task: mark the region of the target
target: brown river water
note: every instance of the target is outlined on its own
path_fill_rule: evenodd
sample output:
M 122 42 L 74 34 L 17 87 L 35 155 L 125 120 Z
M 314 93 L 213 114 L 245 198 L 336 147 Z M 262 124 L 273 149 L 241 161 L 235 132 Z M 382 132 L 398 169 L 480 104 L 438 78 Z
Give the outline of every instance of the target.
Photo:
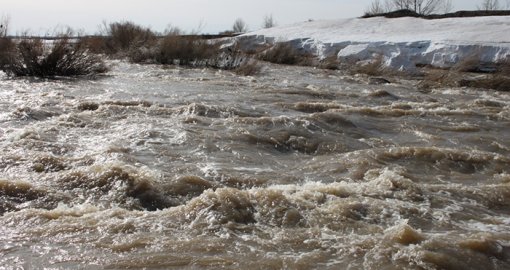
M 510 269 L 510 93 L 464 88 L 421 90 L 411 81 L 380 85 L 370 84 L 367 78 L 311 68 L 265 65 L 260 76 L 240 77 L 225 71 L 144 66 L 116 62 L 108 76 L 94 80 L 70 80 L 0 79 L 0 269 Z

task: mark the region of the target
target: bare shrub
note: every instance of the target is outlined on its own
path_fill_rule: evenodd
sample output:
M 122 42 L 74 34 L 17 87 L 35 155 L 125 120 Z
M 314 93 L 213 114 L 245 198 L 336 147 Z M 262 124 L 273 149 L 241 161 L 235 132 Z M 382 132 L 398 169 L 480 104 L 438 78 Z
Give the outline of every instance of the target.
M 499 3 L 499 0 L 483 0 L 481 4 L 478 7 L 479 10 L 483 10 L 488 11 L 493 10 L 497 10 L 501 9 L 501 7 Z
M 415 12 L 419 14 L 425 14 L 423 15 L 431 14 L 440 8 L 440 3 L 445 0 L 390 0 L 391 3 L 395 10 L 405 9 L 414 11 Z
M 395 11 L 400 11 L 404 10 L 411 11 L 419 15 L 428 15 L 438 11 L 442 11 L 451 10 L 452 8 L 451 0 L 386 0 L 382 3 L 381 0 L 374 0 L 367 8 L 365 12 L 365 16 L 371 16 L 388 12 L 392 10 Z
M 451 13 L 454 8 L 452 1 L 453 0 L 443 0 L 441 4 L 440 3 L 439 11 L 444 14 Z
M 278 43 L 272 47 L 259 54 L 258 58 L 261 60 L 273 63 L 281 64 L 294 65 L 303 65 L 307 66 L 311 65 L 313 61 L 313 57 L 310 53 L 302 52 L 292 46 L 291 44 L 282 42 L 283 43 Z
M 5 70 L 6 66 L 7 65 L 13 60 L 11 59 L 14 55 L 15 50 L 16 46 L 14 42 L 9 38 L 4 37 L 0 37 L 0 70 Z
M 468 80 L 464 79 L 459 81 L 459 86 L 470 87 L 476 88 L 491 89 L 499 91 L 510 91 L 510 78 L 506 76 L 498 75 L 490 75 L 482 79 L 472 79 Z
M 124 53 L 127 55 L 127 59 L 132 63 L 147 64 L 153 63 L 157 63 L 158 57 L 158 51 L 159 47 L 158 46 L 154 46 L 146 47 L 148 46 L 144 46 L 140 47 L 134 47 L 132 48 L 127 52 Z
M 475 51 L 470 55 L 466 57 L 454 65 L 452 66 L 451 70 L 459 72 L 487 73 L 503 73 L 510 74 L 510 58 L 507 57 L 505 60 L 501 60 L 497 62 L 487 61 L 483 61 L 481 55 L 481 51 Z
M 339 59 L 338 61 L 337 57 L 335 53 L 334 55 L 326 58 L 320 61 L 318 67 L 324 69 L 335 70 L 339 69 Z
M 510 62 L 508 59 L 497 63 L 486 63 L 485 65 L 490 66 L 490 69 L 484 69 L 492 72 L 481 77 L 479 75 L 475 76 L 468 74 L 471 72 L 480 70 L 481 64 L 477 57 L 466 58 L 466 60 L 457 67 L 452 68 L 448 70 L 440 69 L 428 69 L 422 81 L 419 85 L 421 89 L 426 89 L 442 87 L 469 87 L 485 89 L 491 89 L 499 91 L 510 91 Z
M 87 36 L 89 37 L 85 37 L 81 38 L 80 42 L 92 53 L 99 54 L 105 53 L 107 50 L 107 38 L 98 36 Z
M 237 43 L 233 46 L 229 46 L 225 48 L 219 50 L 214 60 L 209 66 L 216 68 L 227 70 L 234 70 L 247 63 L 253 60 L 253 55 L 251 56 L 245 51 L 241 49 L 241 47 Z
M 459 86 L 464 86 L 478 88 L 491 89 L 499 91 L 510 91 L 510 58 L 507 57 L 505 60 L 500 61 L 496 63 L 491 63 L 491 67 L 490 71 L 494 74 L 489 74 L 484 77 L 480 78 L 472 79 L 465 79 L 458 82 Z
M 234 69 L 234 71 L 237 75 L 248 76 L 253 76 L 259 74 L 261 70 L 261 67 L 257 61 L 252 59 L 248 59 L 248 60 L 243 61 L 241 65 Z
M 263 28 L 271 28 L 276 26 L 276 23 L 274 19 L 272 14 L 264 16 L 263 24 Z
M 107 52 L 113 54 L 121 52 L 126 52 L 135 47 L 140 47 L 141 45 L 145 45 L 153 43 L 156 41 L 156 35 L 148 28 L 140 26 L 128 21 L 122 22 L 116 22 L 104 25 L 103 34 L 107 36 L 106 45 Z
M 107 68 L 104 62 L 96 55 L 90 54 L 81 42 L 74 42 L 66 35 L 62 35 L 51 44 L 46 44 L 39 38 L 24 39 L 11 47 L 6 56 L 2 57 L 5 62 L 2 67 L 3 71 L 12 76 L 25 76 L 48 77 L 69 76 L 92 75 L 106 72 Z
M 452 87 L 457 86 L 457 81 L 461 80 L 462 77 L 459 72 L 456 72 L 449 70 L 428 68 L 424 70 L 425 74 L 424 74 L 423 78 L 418 85 L 419 88 L 424 89 L 429 89 L 445 87 Z
M 160 45 L 159 55 L 157 57 L 158 63 L 167 64 L 171 64 L 175 61 L 178 61 L 182 65 L 189 65 L 198 64 L 198 62 L 205 61 L 214 57 L 215 54 L 218 49 L 213 45 L 204 40 L 193 37 L 174 35 L 169 35 L 163 39 Z
M 238 18 L 234 23 L 232 29 L 234 33 L 243 33 L 247 32 L 248 27 L 247 26 L 245 22 L 242 19 Z
M 468 56 L 460 60 L 460 61 L 453 65 L 451 69 L 454 71 L 463 72 L 479 72 L 482 68 L 482 63 L 481 59 L 480 54 L 479 52 L 474 52 Z
M 182 35 L 181 32 L 171 32 L 159 41 L 156 45 L 139 47 L 131 50 L 129 54 L 129 58 L 131 62 L 140 63 L 155 63 L 167 65 L 177 65 L 193 67 L 208 67 L 228 70 L 237 68 L 243 61 L 245 57 L 243 53 L 235 48 L 220 49 L 220 45 L 201 38 L 196 35 Z
M 382 63 L 383 59 L 382 55 L 379 55 L 372 60 L 371 61 L 356 65 L 351 68 L 352 72 L 359 74 L 365 74 L 371 76 L 380 76 L 386 73 L 388 71 L 387 70 Z
M 510 56 L 507 56 L 505 60 L 500 61 L 496 64 L 497 70 L 498 73 L 503 74 L 510 75 Z
M 0 37 L 7 37 L 9 30 L 9 23 L 10 19 L 9 16 L 4 15 L 0 17 Z
M 381 14 L 388 12 L 391 10 L 391 6 L 389 2 L 388 1 L 384 2 L 381 2 L 381 0 L 375 0 L 366 8 L 365 12 L 365 16 L 370 16 L 374 15 Z
M 340 68 L 346 68 L 352 75 L 359 74 L 363 74 L 367 75 L 371 77 L 397 77 L 413 79 L 419 78 L 423 77 L 423 73 L 421 70 L 412 68 L 408 69 L 398 69 L 391 66 L 387 66 L 384 62 L 384 56 L 379 54 L 373 57 L 373 59 L 359 62 L 357 64 L 347 63 L 341 63 Z M 374 84 L 378 80 L 382 83 L 386 83 L 387 79 L 383 78 L 378 78 L 380 79 L 371 80 Z

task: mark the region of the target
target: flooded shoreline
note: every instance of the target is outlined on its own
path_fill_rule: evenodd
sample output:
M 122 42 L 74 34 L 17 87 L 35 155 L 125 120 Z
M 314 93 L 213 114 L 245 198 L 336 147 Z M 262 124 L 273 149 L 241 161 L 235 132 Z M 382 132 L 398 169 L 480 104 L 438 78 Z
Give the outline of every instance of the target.
M 7 269 L 166 269 L 237 268 L 260 269 L 502 269 L 510 267 L 510 107 L 509 93 L 465 88 L 440 88 L 422 92 L 411 80 L 373 86 L 366 77 L 304 67 L 265 65 L 259 77 L 241 77 L 229 72 L 209 69 L 182 69 L 117 62 L 109 76 L 96 80 L 53 81 L 3 78 L 0 82 L 0 226 L 0 264 Z

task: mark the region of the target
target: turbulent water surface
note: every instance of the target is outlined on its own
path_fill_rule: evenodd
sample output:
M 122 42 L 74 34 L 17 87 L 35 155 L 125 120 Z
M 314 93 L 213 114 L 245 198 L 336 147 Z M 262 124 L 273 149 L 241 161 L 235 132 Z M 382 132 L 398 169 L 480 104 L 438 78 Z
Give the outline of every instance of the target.
M 510 94 L 464 88 L 420 90 L 410 81 L 382 85 L 370 84 L 367 78 L 310 68 L 265 66 L 260 77 L 240 77 L 225 71 L 130 65 L 118 62 L 108 77 L 95 80 L 68 80 L 0 79 L 0 269 L 218 269 L 510 269 Z

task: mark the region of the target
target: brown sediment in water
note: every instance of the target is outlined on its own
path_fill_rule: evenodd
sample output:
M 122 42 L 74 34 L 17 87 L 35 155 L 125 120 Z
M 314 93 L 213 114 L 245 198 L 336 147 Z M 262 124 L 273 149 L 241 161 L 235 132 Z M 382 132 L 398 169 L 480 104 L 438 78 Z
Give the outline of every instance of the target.
M 267 66 L 263 76 L 247 78 L 207 69 L 199 70 L 133 65 L 120 62 L 114 75 L 97 81 L 48 82 L 0 81 L 0 145 L 0 243 L 0 261 L 6 268 L 99 269 L 204 269 L 510 269 L 510 171 L 509 96 L 503 93 L 464 88 L 420 90 L 410 81 L 373 85 L 338 74 L 327 76 L 321 71 L 303 67 Z

